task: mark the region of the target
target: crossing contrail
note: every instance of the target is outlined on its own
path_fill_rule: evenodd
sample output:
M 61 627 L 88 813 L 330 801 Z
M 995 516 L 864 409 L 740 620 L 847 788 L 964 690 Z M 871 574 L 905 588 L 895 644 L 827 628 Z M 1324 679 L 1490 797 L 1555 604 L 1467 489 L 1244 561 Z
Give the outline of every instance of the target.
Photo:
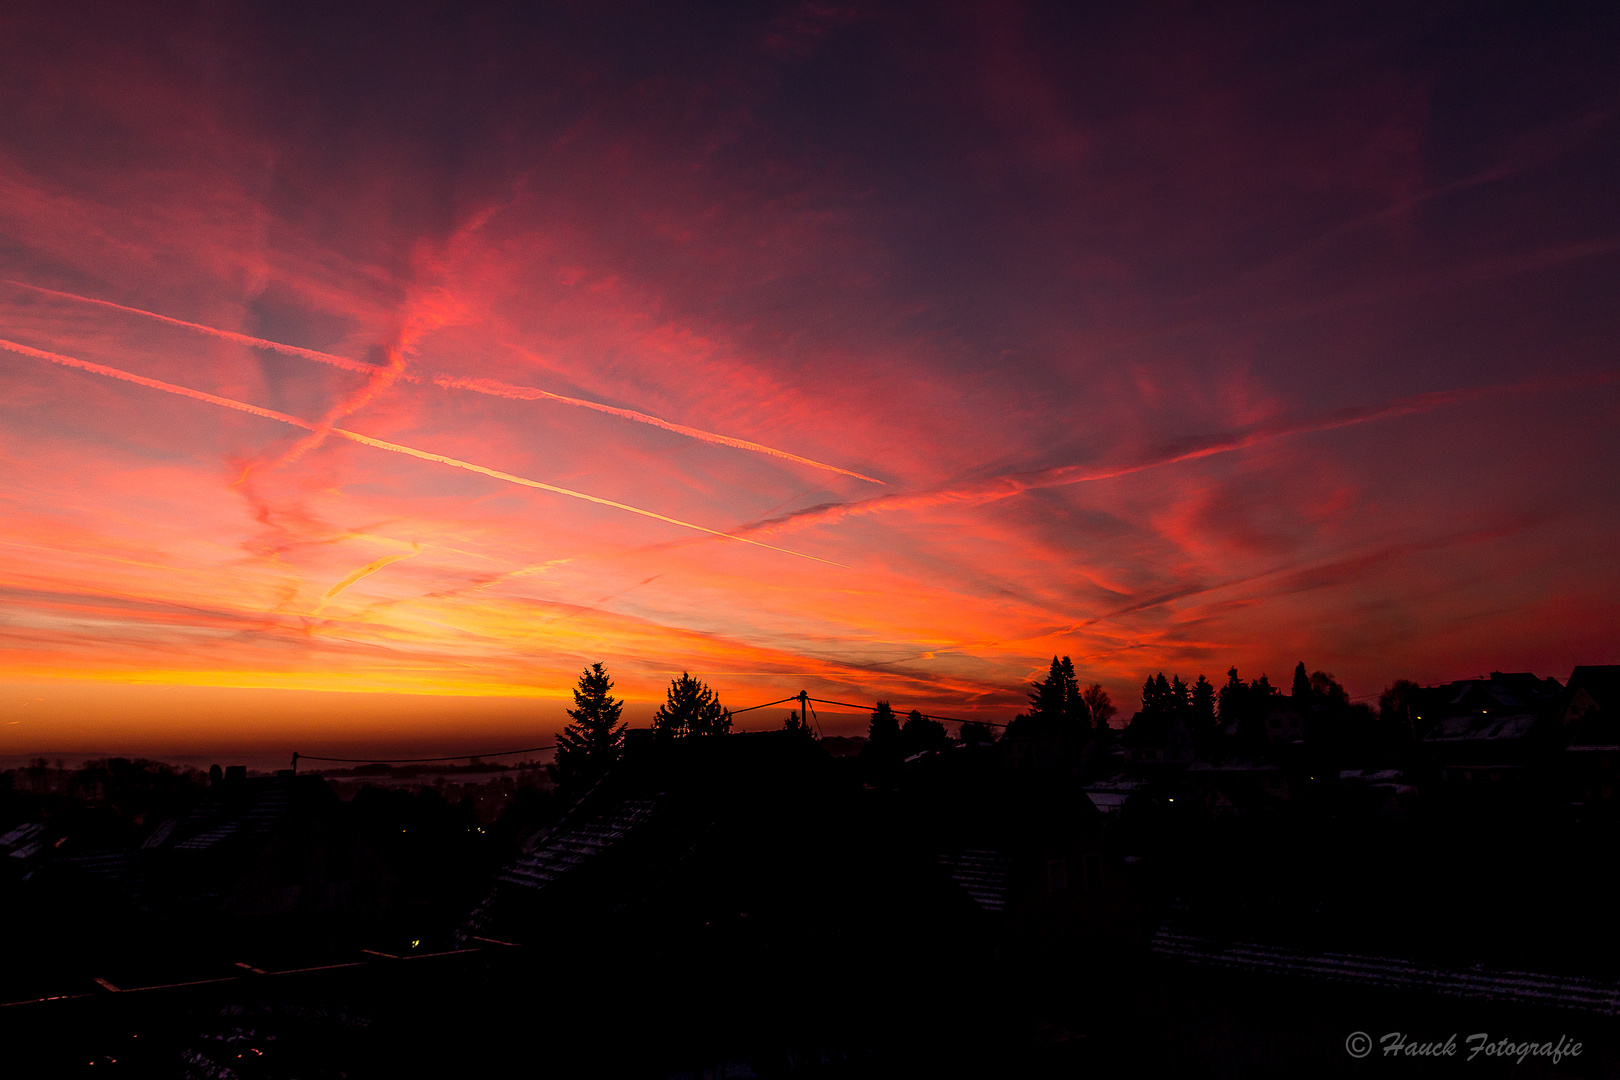
M 50 289 L 11 279 L 0 279 L 5 284 L 60 298 L 139 316 L 251 347 L 270 350 L 357 372 L 372 372 L 378 370 L 378 365 L 319 351 L 302 348 L 238 333 L 96 298 Z
M 768 456 L 883 486 L 882 480 L 765 445 L 671 422 L 645 413 L 530 387 L 489 380 L 446 375 L 422 375 L 400 371 L 393 375 L 399 381 L 431 384 L 448 389 L 456 389 L 515 400 L 544 400 L 589 409 L 658 428 L 696 440 Z M 51 296 L 143 317 L 254 348 L 264 349 L 374 376 L 390 367 L 316 350 L 307 349 L 184 320 L 109 301 L 51 289 L 11 279 L 0 279 L 2 283 Z
M 766 455 L 884 486 L 886 482 L 863 474 L 803 457 L 775 448 L 678 424 L 634 410 L 625 409 L 529 387 L 507 384 L 492 380 L 435 375 L 431 380 L 441 387 L 467 390 L 488 395 L 519 400 L 548 400 L 602 412 L 635 422 L 646 424 L 702 441 Z
M 941 505 L 981 505 L 1032 490 L 1114 478 L 1238 450 L 1280 438 L 1336 429 L 1430 410 L 1493 393 L 1543 389 L 1612 382 L 1618 373 L 1600 371 L 1551 380 L 1530 380 L 1519 383 L 1440 391 L 1395 399 L 1374 405 L 1349 407 L 1298 420 L 1268 424 L 1246 430 L 1192 437 L 1162 446 L 1133 461 L 1109 466 L 1074 465 L 993 477 L 979 482 L 914 493 L 888 495 L 846 503 L 823 504 L 777 518 L 756 521 L 740 528 L 739 533 L 777 534 L 877 513 L 921 510 Z
M 517 485 L 533 488 L 608 507 L 684 528 L 829 565 L 842 564 L 713 529 L 612 500 L 523 477 L 462 460 L 367 436 L 336 427 L 327 430 L 330 435 L 368 446 L 476 473 Z M 185 397 L 312 431 L 322 430 L 322 426 L 313 421 L 100 364 L 41 350 L 0 338 L 0 348 L 20 355 Z

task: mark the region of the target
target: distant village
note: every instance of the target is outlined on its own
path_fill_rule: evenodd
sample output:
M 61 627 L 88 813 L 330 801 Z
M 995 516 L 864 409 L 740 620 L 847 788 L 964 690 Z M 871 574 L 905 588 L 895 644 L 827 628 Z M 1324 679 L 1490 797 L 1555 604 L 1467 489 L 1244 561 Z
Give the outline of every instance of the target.
M 787 1075 L 792 1054 L 913 1054 L 949 1017 L 926 1004 L 928 987 L 1007 1000 L 1087 971 L 1093 984 L 981 1022 L 984 1054 L 1070 1054 L 1125 998 L 1101 988 L 1127 978 L 1220 996 L 1186 973 L 1239 971 L 1271 979 L 1385 987 L 1612 1012 L 1620 945 L 1596 884 L 1614 871 L 1620 666 L 1578 666 L 1565 678 L 1501 672 L 1431 687 L 1397 680 L 1373 703 L 1353 702 L 1331 674 L 1298 666 L 1287 689 L 1229 670 L 1223 682 L 1152 674 L 1127 719 L 1100 685 L 1081 686 L 1070 660 L 1056 656 L 1020 714 L 1004 723 L 949 721 L 876 703 L 864 737 L 819 737 L 801 707 L 776 731 L 739 732 L 713 689 L 683 674 L 648 728 L 628 728 L 602 665 L 584 671 L 553 760 L 354 764 L 259 775 L 229 763 L 204 773 L 141 760 L 43 761 L 0 774 L 0 916 L 28 933 L 0 975 L 0 1015 L 83 1032 L 83 1010 L 138 1009 L 151 1053 L 191 1054 L 217 1070 L 240 1046 L 196 1035 L 251 998 L 260 1042 L 332 1048 L 334 1016 L 364 1016 L 379 1032 L 431 1008 L 459 1010 L 470 1031 L 543 1001 L 560 1040 L 583 1055 L 606 1021 L 578 1004 L 631 978 L 652 993 L 724 995 L 739 980 L 763 990 L 721 1017 L 678 1020 L 641 1068 Z M 268 989 L 319 981 L 321 1008 L 263 1006 Z M 862 1002 L 904 1021 L 872 1027 L 828 1000 Z M 1195 1044 L 1194 1008 L 1161 1038 Z M 1504 876 L 1501 861 L 1534 858 L 1544 869 Z M 371 1061 L 394 1052 L 368 1035 Z

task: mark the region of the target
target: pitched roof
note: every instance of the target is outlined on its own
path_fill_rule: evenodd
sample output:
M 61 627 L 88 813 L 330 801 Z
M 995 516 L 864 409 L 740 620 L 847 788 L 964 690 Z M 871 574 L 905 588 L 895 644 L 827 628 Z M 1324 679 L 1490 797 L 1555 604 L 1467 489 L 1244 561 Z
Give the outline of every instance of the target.
M 1538 719 L 1534 713 L 1493 713 L 1471 714 L 1441 719 L 1423 740 L 1428 742 L 1437 742 L 1521 739 L 1528 735 Z
M 625 799 L 572 827 L 564 826 L 553 832 L 532 852 L 524 855 L 497 876 L 497 882 L 534 891 L 543 889 L 606 851 L 651 819 L 657 808 L 657 797 Z
M 999 912 L 1005 909 L 1008 871 L 1010 864 L 1008 857 L 994 850 L 968 849 L 955 856 L 940 855 L 937 860 L 947 871 L 954 882 L 960 887 L 985 911 Z
M 1575 667 L 1568 682 L 1568 691 L 1572 694 L 1577 690 L 1582 690 L 1604 711 L 1610 713 L 1620 712 L 1620 665 L 1590 665 Z

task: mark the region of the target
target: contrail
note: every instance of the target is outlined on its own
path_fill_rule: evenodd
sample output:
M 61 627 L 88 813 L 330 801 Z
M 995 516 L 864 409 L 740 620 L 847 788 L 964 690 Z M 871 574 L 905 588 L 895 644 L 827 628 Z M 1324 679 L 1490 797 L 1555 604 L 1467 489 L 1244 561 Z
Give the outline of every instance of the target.
M 326 592 L 323 599 L 329 600 L 352 584 L 394 562 L 414 557 L 419 552 L 407 552 L 381 557 L 353 571 Z
M 147 318 L 251 347 L 266 349 L 338 367 L 355 372 L 374 372 L 379 366 L 350 358 L 294 346 L 229 331 L 99 299 L 50 289 L 11 279 L 0 279 L 5 284 L 76 302 L 80 302 Z
M 361 444 L 481 474 L 510 483 L 550 492 L 620 510 L 680 527 L 825 564 L 839 566 L 843 564 L 738 536 L 611 500 L 526 478 L 457 459 L 370 437 L 340 428 L 331 428 L 329 434 Z M 312 431 L 319 431 L 321 426 L 309 420 L 110 367 L 0 339 L 0 348 L 25 356 L 213 404 Z
M 1189 596 L 1213 593 L 1270 578 L 1282 578 L 1284 583 L 1277 591 L 1285 593 L 1336 583 L 1345 576 L 1407 555 L 1420 554 L 1454 545 L 1494 540 L 1547 519 L 1532 515 L 1519 515 L 1498 524 L 1483 528 L 1448 533 L 1425 539 L 1392 544 L 1355 554 L 1343 555 L 1303 566 L 1286 566 L 1211 584 L 1197 583 L 1142 599 L 1084 620 L 1068 629 L 1073 630 L 1165 605 Z
M 635 422 L 646 424 L 702 441 L 771 456 L 876 484 L 886 486 L 885 482 L 869 476 L 760 444 L 685 426 L 633 410 L 619 408 L 529 387 L 512 385 L 490 380 L 435 375 L 431 381 L 440 387 L 469 390 L 493 396 L 522 400 L 548 400 L 602 412 Z
M 995 477 L 973 484 L 918 493 L 887 495 L 849 503 L 823 504 L 774 519 L 757 521 L 741 527 L 738 532 L 777 534 L 869 514 L 922 509 L 948 504 L 980 505 L 1036 489 L 1109 479 L 1243 449 L 1279 438 L 1323 431 L 1431 410 L 1486 394 L 1608 382 L 1620 375 L 1612 370 L 1552 380 L 1531 380 L 1520 383 L 1433 392 L 1396 399 L 1376 405 L 1345 408 L 1297 421 L 1270 424 L 1249 430 L 1194 437 L 1163 446 L 1135 461 L 1112 466 L 1067 466 Z
M 647 414 L 525 386 L 507 384 L 492 380 L 460 377 L 443 374 L 427 376 L 398 372 L 397 380 L 420 384 L 429 382 L 442 388 L 465 390 L 490 396 L 518 400 L 545 400 L 598 411 L 634 422 L 651 425 L 695 440 L 761 454 L 883 486 L 884 481 L 859 473 L 760 444 L 678 424 Z M 0 279 L 1 283 L 76 302 L 80 302 L 159 321 L 251 347 L 270 350 L 369 375 L 389 371 L 388 367 L 229 331 L 91 297 L 54 290 L 10 279 Z

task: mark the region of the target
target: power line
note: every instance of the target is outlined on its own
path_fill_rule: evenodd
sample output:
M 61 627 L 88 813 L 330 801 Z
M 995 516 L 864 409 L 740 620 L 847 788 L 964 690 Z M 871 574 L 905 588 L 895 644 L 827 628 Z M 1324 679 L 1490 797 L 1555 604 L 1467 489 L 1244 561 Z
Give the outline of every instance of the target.
M 918 713 L 926 719 L 954 722 L 966 724 L 970 723 L 981 724 L 992 727 L 1006 727 L 1006 724 L 983 720 L 970 720 L 934 714 Z M 865 711 L 871 711 L 876 707 L 821 699 L 809 698 L 808 700 L 820 703 L 833 705 Z
M 759 705 L 752 706 L 740 709 L 729 710 L 734 716 L 739 714 L 789 702 L 798 700 L 798 694 L 793 696 L 776 701 Z
M 345 764 L 413 764 L 456 761 L 464 759 L 489 758 L 534 753 L 556 749 L 555 744 L 537 747 L 494 752 L 466 753 L 431 757 L 395 758 L 362 757 L 358 758 L 309 755 L 295 752 L 291 755 L 295 772 L 299 761 L 314 761 Z M 864 712 L 872 711 L 875 706 L 857 704 L 809 697 L 807 692 L 802 692 L 779 700 L 729 711 L 733 716 L 748 712 L 792 702 L 803 704 L 805 713 L 814 714 L 808 707 L 809 702 L 832 705 Z M 1006 724 L 982 720 L 971 720 L 934 714 L 919 714 L 928 719 L 964 724 L 975 723 L 993 727 L 1006 728 Z M 801 717 L 802 722 L 809 724 L 809 717 Z

